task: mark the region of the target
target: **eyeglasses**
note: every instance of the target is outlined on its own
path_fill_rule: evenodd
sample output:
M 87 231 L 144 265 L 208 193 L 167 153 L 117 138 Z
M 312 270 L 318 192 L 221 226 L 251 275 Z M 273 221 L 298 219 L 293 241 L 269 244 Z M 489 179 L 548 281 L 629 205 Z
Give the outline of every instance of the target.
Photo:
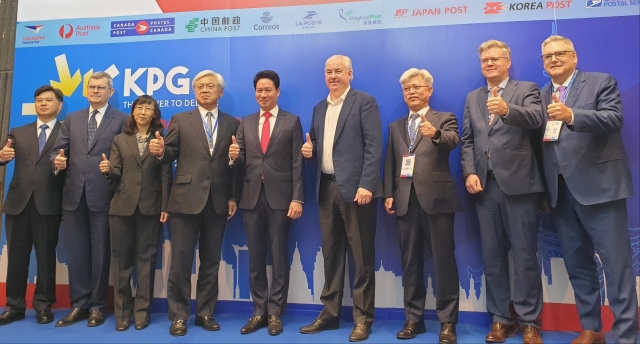
M 554 56 L 557 58 L 555 59 L 564 59 L 567 55 L 569 53 L 575 52 L 571 50 L 567 50 L 565 51 L 560 51 L 552 53 L 541 55 L 542 59 L 545 61 L 551 61 Z
M 94 85 L 88 85 L 88 89 L 92 91 L 104 92 L 105 91 L 108 89 L 109 89 L 109 87 L 101 85 L 98 86 Z
M 432 86 L 422 85 L 410 85 L 412 86 L 407 86 L 402 88 L 402 90 L 404 93 L 408 93 L 412 91 L 415 92 L 419 92 L 421 88 L 429 88 Z
M 196 91 L 200 92 L 204 90 L 210 89 L 211 90 L 215 90 L 218 86 L 214 84 L 209 84 L 203 85 L 205 84 L 201 84 L 196 86 Z
M 144 112 L 143 111 L 148 113 L 156 111 L 154 107 L 147 106 L 143 106 L 139 105 L 134 108 L 134 109 L 140 112 Z
M 480 60 L 480 61 L 482 65 L 486 65 L 490 62 L 492 63 L 490 64 L 495 64 L 502 60 L 502 59 L 507 60 L 510 58 L 506 57 L 491 57 L 489 58 L 484 58 Z

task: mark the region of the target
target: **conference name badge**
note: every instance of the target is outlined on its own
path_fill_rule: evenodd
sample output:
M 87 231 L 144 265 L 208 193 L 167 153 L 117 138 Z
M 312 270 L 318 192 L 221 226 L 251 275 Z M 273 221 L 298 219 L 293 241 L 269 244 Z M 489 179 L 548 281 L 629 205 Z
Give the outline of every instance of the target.
M 560 132 L 562 128 L 563 122 L 554 120 L 548 120 L 547 123 L 543 138 L 543 142 L 551 142 L 558 141 L 559 139 Z
M 415 155 L 403 155 L 401 171 L 400 177 L 403 178 L 411 178 L 413 173 L 415 162 Z

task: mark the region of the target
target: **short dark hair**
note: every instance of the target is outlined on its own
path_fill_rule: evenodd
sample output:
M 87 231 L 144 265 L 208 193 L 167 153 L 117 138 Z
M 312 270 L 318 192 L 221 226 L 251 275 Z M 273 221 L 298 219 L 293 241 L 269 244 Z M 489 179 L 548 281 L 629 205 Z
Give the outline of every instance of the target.
M 151 121 L 149 129 L 149 133 L 153 134 L 157 131 L 163 136 L 164 127 L 161 121 L 161 111 L 157 102 L 152 96 L 146 95 L 142 95 L 137 98 L 133 103 L 131 107 L 131 113 L 126 123 L 125 134 L 132 135 L 138 132 L 137 124 L 134 117 L 133 113 L 136 106 L 146 104 L 153 105 L 155 110 L 154 113 L 154 117 Z
M 255 76 L 253 82 L 254 86 L 254 90 L 256 88 L 257 84 L 257 82 L 261 79 L 268 79 L 272 81 L 276 89 L 280 88 L 280 80 L 279 76 L 275 71 L 269 70 L 265 70 L 258 72 Z
M 63 95 L 62 91 L 57 88 L 55 88 L 50 85 L 43 85 L 36 90 L 34 94 L 34 99 L 40 95 L 45 92 L 53 92 L 56 98 L 59 102 L 63 102 Z

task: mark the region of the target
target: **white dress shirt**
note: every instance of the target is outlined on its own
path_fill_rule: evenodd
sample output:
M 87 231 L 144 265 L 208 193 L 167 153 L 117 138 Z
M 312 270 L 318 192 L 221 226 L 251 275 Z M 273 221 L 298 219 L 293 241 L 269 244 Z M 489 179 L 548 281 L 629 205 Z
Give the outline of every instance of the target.
M 47 127 L 49 128 L 45 129 L 46 140 L 48 140 L 53 127 L 54 127 L 57 121 L 57 118 L 54 118 L 53 120 L 47 123 L 42 122 L 40 119 L 38 119 L 36 124 L 37 128 L 37 135 L 38 139 L 41 132 L 41 125 L 46 124 L 49 126 Z
M 333 146 L 338 119 L 345 99 L 350 89 L 350 85 L 343 94 L 339 98 L 334 101 L 331 100 L 331 95 L 329 94 L 327 98 L 327 109 L 325 119 L 325 123 L 323 145 L 323 155 L 321 158 L 321 172 L 327 174 L 334 174 L 333 155 Z

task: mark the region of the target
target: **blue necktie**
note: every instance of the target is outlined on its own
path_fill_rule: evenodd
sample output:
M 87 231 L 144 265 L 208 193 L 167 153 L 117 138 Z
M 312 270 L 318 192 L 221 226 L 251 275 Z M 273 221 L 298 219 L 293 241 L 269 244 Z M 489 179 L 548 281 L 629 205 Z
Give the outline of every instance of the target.
M 41 154 L 44 147 L 46 143 L 47 138 L 46 135 L 46 129 L 48 129 L 49 128 L 47 124 L 42 124 L 40 127 L 41 130 L 39 135 L 38 138 L 39 150 L 39 154 Z
M 417 132 L 415 125 L 416 121 L 420 114 L 416 113 L 412 113 L 410 117 L 409 134 L 410 145 L 412 146 L 416 136 Z
M 95 116 L 97 115 L 98 111 L 99 110 L 94 110 L 91 114 L 88 125 L 88 135 L 87 139 L 88 139 L 87 143 L 89 148 L 91 147 L 97 131 L 97 122 Z

